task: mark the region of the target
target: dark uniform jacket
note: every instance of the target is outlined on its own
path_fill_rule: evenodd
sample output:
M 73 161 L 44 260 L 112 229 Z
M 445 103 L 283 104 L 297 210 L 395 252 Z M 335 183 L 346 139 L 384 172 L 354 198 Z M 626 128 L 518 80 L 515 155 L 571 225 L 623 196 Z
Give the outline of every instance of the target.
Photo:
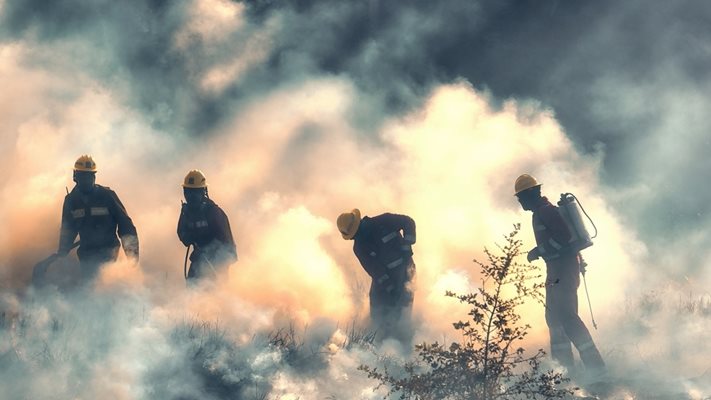
M 572 283 L 577 287 L 579 283 L 579 266 L 578 253 L 571 250 L 569 245 L 572 238 L 571 232 L 559 212 L 558 207 L 549 202 L 546 197 L 542 197 L 541 202 L 533 211 L 532 224 L 539 254 L 547 264 L 547 282 Z
M 107 187 L 96 185 L 94 189 L 89 195 L 82 194 L 76 187 L 65 197 L 63 206 L 61 227 L 58 253 L 63 255 L 68 253 L 77 235 L 79 235 L 81 243 L 77 252 L 80 259 L 93 256 L 102 253 L 114 253 L 118 250 L 120 237 L 125 251 L 128 256 L 138 258 L 139 249 L 136 229 L 125 208 L 114 191 Z
M 177 232 L 179 238 L 186 247 L 193 244 L 195 248 L 190 259 L 194 262 L 205 261 L 200 258 L 204 257 L 215 267 L 223 266 L 237 260 L 236 246 L 232 235 L 228 218 L 224 211 L 209 198 L 197 209 L 191 209 L 188 205 L 183 205 L 178 223 Z
M 354 238 L 354 252 L 363 267 L 373 280 L 371 287 L 371 293 L 378 292 L 385 294 L 402 292 L 406 284 L 411 280 L 414 273 L 413 253 L 411 245 L 415 243 L 416 233 L 415 223 L 413 219 L 404 215 L 387 213 L 373 217 L 363 217 L 358 230 Z

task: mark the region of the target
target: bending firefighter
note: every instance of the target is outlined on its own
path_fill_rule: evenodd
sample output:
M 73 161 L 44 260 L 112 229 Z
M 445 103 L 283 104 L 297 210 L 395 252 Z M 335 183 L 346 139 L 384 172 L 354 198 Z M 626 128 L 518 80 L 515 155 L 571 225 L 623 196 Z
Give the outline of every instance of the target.
M 76 184 L 72 191 L 65 196 L 63 207 L 58 256 L 66 256 L 73 247 L 75 238 L 79 235 L 80 243 L 77 251 L 83 280 L 88 281 L 96 277 L 101 264 L 117 260 L 119 246 L 122 246 L 127 257 L 137 263 L 139 256 L 139 244 L 136 229 L 125 208 L 114 191 L 107 187 L 95 184 L 97 168 L 92 156 L 82 155 L 74 164 L 73 179 Z
M 411 318 L 413 300 L 412 281 L 415 274 L 412 247 L 416 240 L 415 221 L 409 216 L 387 213 L 373 217 L 366 216 L 362 218 L 359 209 L 354 209 L 350 212 L 341 214 L 337 220 L 337 226 L 343 238 L 347 240 L 354 240 L 353 251 L 364 269 L 372 279 L 369 293 L 371 321 L 382 337 L 393 337 L 401 341 L 408 347 L 412 339 Z
M 605 364 L 586 326 L 579 316 L 577 291 L 580 281 L 581 258 L 579 253 L 571 244 L 573 237 L 569 228 L 557 208 L 541 195 L 541 185 L 532 176 L 525 174 L 518 177 L 515 183 L 515 194 L 523 209 L 533 212 L 532 222 L 537 246 L 527 253 L 529 262 L 542 257 L 546 264 L 546 304 L 545 317 L 549 330 L 552 357 L 570 371 L 574 369 L 574 359 L 571 342 L 577 349 L 588 373 L 599 375 L 605 373 Z
M 183 191 L 186 202 L 182 207 L 178 223 L 177 232 L 179 239 L 186 247 L 193 246 L 193 250 L 190 256 L 190 267 L 185 276 L 187 280 L 199 279 L 209 277 L 213 279 L 217 277 L 218 273 L 225 270 L 229 265 L 237 260 L 236 246 L 231 231 L 227 216 L 221 208 L 208 197 L 206 178 L 200 170 L 191 170 L 185 177 L 183 185 Z

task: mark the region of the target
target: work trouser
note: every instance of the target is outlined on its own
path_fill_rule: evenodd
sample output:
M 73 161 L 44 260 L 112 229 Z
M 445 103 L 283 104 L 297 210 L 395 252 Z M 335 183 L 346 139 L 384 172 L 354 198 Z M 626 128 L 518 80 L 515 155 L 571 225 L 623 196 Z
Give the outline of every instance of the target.
M 551 356 L 568 369 L 574 368 L 574 358 L 571 343 L 575 346 L 586 369 L 590 371 L 600 371 L 604 369 L 605 365 L 599 352 L 593 341 L 589 331 L 578 314 L 578 302 L 577 291 L 579 284 L 579 273 L 577 259 L 561 259 L 547 262 L 548 270 L 548 278 L 546 284 L 546 307 L 545 316 L 550 335 Z
M 103 264 L 116 261 L 118 256 L 119 247 L 109 247 L 103 248 L 83 249 L 80 247 L 77 253 L 80 262 L 81 278 L 84 283 L 90 283 L 94 281 L 98 275 L 100 269 Z
M 369 295 L 370 305 L 370 318 L 377 337 L 382 338 L 391 337 L 401 342 L 404 348 L 411 348 L 413 332 L 412 323 L 412 308 L 414 296 L 412 286 L 415 273 L 415 264 L 403 265 L 404 273 L 398 278 L 388 282 L 380 283 L 374 280 L 371 284 Z

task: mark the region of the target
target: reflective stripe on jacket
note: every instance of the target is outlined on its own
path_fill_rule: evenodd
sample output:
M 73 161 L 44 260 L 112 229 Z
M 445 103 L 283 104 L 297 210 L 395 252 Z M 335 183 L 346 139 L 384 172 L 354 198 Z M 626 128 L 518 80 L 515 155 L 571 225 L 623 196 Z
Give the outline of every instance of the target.
M 78 234 L 81 242 L 78 252 L 79 256 L 104 249 L 119 247 L 119 239 L 130 238 L 130 249 L 124 244 L 125 250 L 138 256 L 138 242 L 136 229 L 125 208 L 114 191 L 107 187 L 96 185 L 94 190 L 86 196 L 75 187 L 64 199 L 59 244 L 59 254 L 67 254 Z
M 363 267 L 377 285 L 385 290 L 392 290 L 394 286 L 401 286 L 411 279 L 407 269 L 413 262 L 411 245 L 415 242 L 416 234 L 415 221 L 411 218 L 404 215 L 386 213 L 373 217 L 364 217 L 354 239 L 354 252 Z

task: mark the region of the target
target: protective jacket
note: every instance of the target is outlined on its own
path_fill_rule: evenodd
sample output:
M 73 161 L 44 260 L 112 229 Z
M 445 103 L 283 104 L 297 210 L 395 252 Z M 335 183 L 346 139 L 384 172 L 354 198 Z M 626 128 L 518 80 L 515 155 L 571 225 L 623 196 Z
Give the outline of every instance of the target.
M 98 254 L 116 254 L 119 246 L 119 236 L 127 256 L 138 259 L 139 253 L 139 246 L 136 228 L 127 213 L 125 208 L 114 191 L 107 187 L 96 185 L 90 194 L 81 193 L 76 187 L 64 198 L 58 254 L 65 255 L 69 252 L 75 239 L 78 234 L 81 242 L 77 252 L 80 260 L 94 257 Z
M 546 262 L 560 257 L 568 251 L 567 247 L 572 237 L 568 227 L 559 213 L 558 207 L 552 204 L 546 197 L 542 197 L 539 204 L 533 211 L 532 222 L 536 241 L 539 253 Z
M 188 277 L 199 276 L 201 272 L 207 272 L 206 268 L 221 268 L 237 260 L 236 246 L 232 234 L 228 218 L 224 211 L 210 199 L 206 198 L 204 202 L 197 208 L 191 208 L 187 204 L 183 205 L 178 223 L 177 232 L 179 238 L 185 246 L 193 245 L 195 249 L 190 256 L 191 264 L 191 271 Z
M 373 280 L 371 287 L 371 298 L 381 298 L 385 301 L 398 301 L 403 294 L 411 300 L 411 293 L 406 293 L 406 284 L 412 279 L 414 272 L 413 254 L 411 245 L 415 243 L 416 237 L 415 223 L 413 219 L 404 215 L 387 213 L 373 217 L 364 217 L 354 238 L 354 252 L 363 267 Z
M 550 283 L 562 279 L 574 283 L 576 288 L 579 283 L 579 270 L 578 253 L 571 250 L 569 246 L 572 236 L 570 230 L 561 216 L 557 207 L 551 203 L 546 197 L 542 197 L 540 202 L 533 212 L 532 222 L 539 255 L 543 258 L 547 266 L 547 276 Z

